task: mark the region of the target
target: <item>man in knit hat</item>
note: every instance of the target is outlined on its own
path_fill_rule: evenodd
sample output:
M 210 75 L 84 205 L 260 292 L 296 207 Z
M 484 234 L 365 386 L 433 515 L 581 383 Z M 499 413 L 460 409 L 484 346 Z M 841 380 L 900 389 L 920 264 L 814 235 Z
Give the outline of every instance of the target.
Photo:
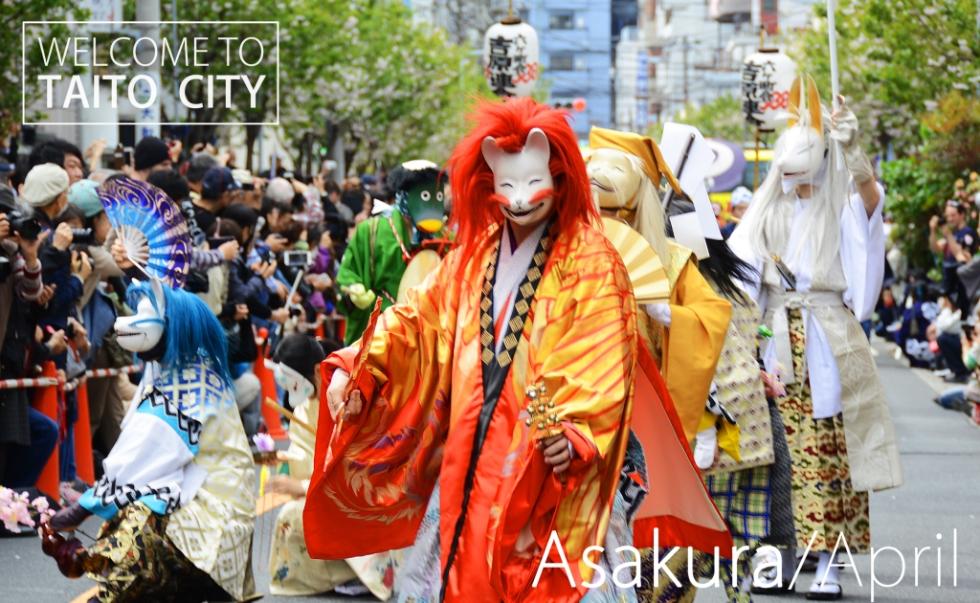
M 134 149 L 133 155 L 134 161 L 132 177 L 138 180 L 145 181 L 151 172 L 160 169 L 170 169 L 172 165 L 170 150 L 164 141 L 157 137 L 150 136 L 142 138 Z
M 26 178 L 21 191 L 21 198 L 35 210 L 39 218 L 47 227 L 55 217 L 60 214 L 68 202 L 67 193 L 69 186 L 69 177 L 67 172 L 61 167 L 53 163 L 44 163 L 36 166 L 31 169 Z
M 42 265 L 42 276 L 44 283 L 54 286 L 54 296 L 49 302 L 42 323 L 61 329 L 66 326 L 69 308 L 75 304 L 82 294 L 82 284 L 91 272 L 92 268 L 87 253 L 69 250 L 74 238 L 71 227 L 66 221 L 56 225 L 56 220 L 68 203 L 69 175 L 64 169 L 54 163 L 45 163 L 33 167 L 25 179 L 21 192 L 21 198 L 34 209 L 35 216 L 42 226 L 42 236 L 47 238 L 42 244 L 39 257 Z

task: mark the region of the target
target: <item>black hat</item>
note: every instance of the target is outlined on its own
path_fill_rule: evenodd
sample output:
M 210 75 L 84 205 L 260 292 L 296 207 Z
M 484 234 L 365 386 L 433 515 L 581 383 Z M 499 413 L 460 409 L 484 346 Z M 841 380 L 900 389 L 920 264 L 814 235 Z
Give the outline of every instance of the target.
M 211 167 L 205 174 L 201 182 L 201 196 L 205 199 L 214 200 L 218 200 L 223 193 L 232 190 L 240 189 L 241 185 L 235 180 L 230 169 L 226 167 Z
M 138 171 L 149 169 L 161 163 L 170 159 L 169 150 L 167 146 L 160 138 L 151 136 L 141 139 L 135 148 L 133 153 L 134 159 L 134 168 Z
M 326 357 L 320 344 L 313 337 L 303 334 L 294 333 L 285 336 L 277 348 L 273 358 L 275 362 L 283 364 L 294 370 L 312 383 L 314 382 L 314 373 L 318 365 Z

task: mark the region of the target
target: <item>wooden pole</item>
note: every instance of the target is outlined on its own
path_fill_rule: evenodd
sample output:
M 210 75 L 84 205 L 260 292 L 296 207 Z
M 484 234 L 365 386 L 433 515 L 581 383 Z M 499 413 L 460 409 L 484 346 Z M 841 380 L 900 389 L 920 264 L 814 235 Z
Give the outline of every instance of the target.
M 303 421 L 295 417 L 293 413 L 270 398 L 265 398 L 264 402 L 268 406 L 274 409 L 283 415 L 289 420 L 292 425 L 294 423 L 298 426 L 309 432 L 311 434 L 315 436 L 316 432 L 315 428 Z

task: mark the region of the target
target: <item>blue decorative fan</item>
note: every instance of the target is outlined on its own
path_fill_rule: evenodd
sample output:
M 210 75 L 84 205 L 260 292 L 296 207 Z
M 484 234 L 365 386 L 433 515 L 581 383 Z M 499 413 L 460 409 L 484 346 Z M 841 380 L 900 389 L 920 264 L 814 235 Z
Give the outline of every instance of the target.
M 148 275 L 159 279 L 174 288 L 181 288 L 186 280 L 192 248 L 188 227 L 178 205 L 159 189 L 147 183 L 124 177 L 108 179 L 98 190 L 99 197 L 108 218 L 117 235 L 124 245 L 129 259 Z

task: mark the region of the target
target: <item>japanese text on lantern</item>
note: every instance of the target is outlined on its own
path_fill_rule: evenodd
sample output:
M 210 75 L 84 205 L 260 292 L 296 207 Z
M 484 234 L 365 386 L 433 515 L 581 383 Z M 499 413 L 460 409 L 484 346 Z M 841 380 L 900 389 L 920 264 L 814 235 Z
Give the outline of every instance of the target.
M 489 42 L 489 51 L 485 74 L 494 93 L 501 96 L 510 96 L 515 94 L 517 85 L 533 82 L 537 77 L 537 64 L 528 60 L 528 41 L 524 35 L 519 35 L 513 38 L 502 36 L 490 37 Z
M 763 121 L 755 117 L 768 109 L 778 107 L 772 106 L 773 98 L 775 66 L 772 61 L 761 63 L 748 63 L 743 67 L 742 75 L 743 111 L 748 121 L 756 125 L 762 125 Z M 785 98 L 782 105 L 785 106 Z

